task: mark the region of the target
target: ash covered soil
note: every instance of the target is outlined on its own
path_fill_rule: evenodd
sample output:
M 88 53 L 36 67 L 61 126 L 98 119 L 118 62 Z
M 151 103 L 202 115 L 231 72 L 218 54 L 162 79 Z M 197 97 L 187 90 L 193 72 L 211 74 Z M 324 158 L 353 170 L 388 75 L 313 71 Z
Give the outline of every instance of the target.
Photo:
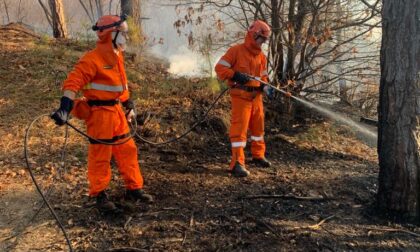
M 230 103 L 226 94 L 204 122 L 190 134 L 176 143 L 160 146 L 151 146 L 137 139 L 140 163 L 145 182 L 145 189 L 155 197 L 155 204 L 129 204 L 123 200 L 123 184 L 113 163 L 113 178 L 108 194 L 124 210 L 121 214 L 105 215 L 98 212 L 92 199 L 87 196 L 86 165 L 87 141 L 70 128 L 64 160 L 61 154 L 66 132 L 65 127 L 57 128 L 45 115 L 36 121 L 30 131 L 28 148 L 31 165 L 42 189 L 62 222 L 76 251 L 329 251 L 358 250 L 377 251 L 420 251 L 419 227 L 406 224 L 395 224 L 379 217 L 374 208 L 375 193 L 377 189 L 378 166 L 376 150 L 357 140 L 350 130 L 313 115 L 286 128 L 282 127 L 269 101 L 266 105 L 267 109 L 266 134 L 267 156 L 272 162 L 272 168 L 264 169 L 247 165 L 252 175 L 244 179 L 233 178 L 227 171 L 230 155 L 228 132 Z M 0 28 L 0 36 L 11 38 L 0 43 L 0 85 L 0 147 L 0 251 L 62 251 L 68 249 L 63 235 L 36 191 L 25 165 L 23 153 L 25 131 L 30 122 L 38 116 L 51 113 L 57 105 L 61 95 L 59 87 L 64 75 L 91 44 L 74 41 L 53 42 L 42 38 L 23 27 L 14 25 Z M 202 116 L 217 94 L 215 82 L 201 79 L 172 77 L 165 71 L 167 63 L 143 54 L 136 57 L 130 53 L 127 58 L 127 68 L 129 83 L 139 111 L 139 122 L 148 111 L 152 116 L 137 132 L 146 138 L 158 142 L 180 135 Z M 73 119 L 77 126 L 84 130 L 83 124 Z

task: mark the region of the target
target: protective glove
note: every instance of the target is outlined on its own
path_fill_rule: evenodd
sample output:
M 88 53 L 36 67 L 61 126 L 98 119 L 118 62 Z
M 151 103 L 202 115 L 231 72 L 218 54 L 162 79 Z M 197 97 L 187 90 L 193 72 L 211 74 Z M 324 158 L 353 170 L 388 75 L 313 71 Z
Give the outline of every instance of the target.
M 272 99 L 274 96 L 274 89 L 268 85 L 264 84 L 261 84 L 260 89 L 261 87 L 261 91 L 265 93 L 269 99 Z
M 245 85 L 249 80 L 250 82 L 250 77 L 243 73 L 239 72 L 235 72 L 232 78 L 230 79 L 233 81 L 241 85 Z
M 65 96 L 63 96 L 60 101 L 60 108 L 57 110 L 52 114 L 51 113 L 51 118 L 54 120 L 57 125 L 61 126 L 65 124 L 68 121 L 70 112 L 72 109 L 74 104 L 73 100 Z
M 126 117 L 128 122 L 132 122 L 130 121 L 134 118 L 135 119 L 137 114 L 136 111 L 134 102 L 130 99 L 126 100 L 128 101 L 122 102 L 123 107 L 125 108 L 127 112 L 126 113 Z

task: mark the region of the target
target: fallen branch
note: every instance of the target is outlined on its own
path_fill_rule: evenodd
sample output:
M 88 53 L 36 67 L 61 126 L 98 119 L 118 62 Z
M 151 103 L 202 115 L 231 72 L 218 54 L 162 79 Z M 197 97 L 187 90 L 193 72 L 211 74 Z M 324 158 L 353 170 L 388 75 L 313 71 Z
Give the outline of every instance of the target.
M 258 218 L 255 216 L 248 214 L 246 214 L 246 217 L 250 219 L 256 223 L 257 225 L 261 225 L 268 229 L 273 235 L 277 237 L 281 237 L 281 235 L 279 235 L 277 230 L 268 223 L 263 220 Z
M 150 250 L 136 248 L 132 247 L 123 247 L 119 248 L 113 248 L 106 251 L 108 252 L 147 252 Z
M 123 229 L 127 231 L 127 228 L 130 222 L 133 218 L 130 216 L 129 217 L 125 223 Z
M 326 198 L 322 196 L 305 196 L 287 195 L 252 195 L 248 196 L 242 197 L 242 199 L 290 199 L 301 200 L 318 201 L 327 200 L 331 200 L 334 198 Z
M 322 220 L 318 223 L 314 225 L 307 226 L 307 228 L 314 229 L 314 230 L 318 230 L 322 224 L 326 222 L 326 221 L 335 217 L 335 215 L 332 215 Z
M 3 242 L 11 239 L 22 235 L 25 234 L 29 233 L 37 229 L 48 225 L 51 224 L 51 221 L 46 221 L 46 222 L 39 224 L 39 225 L 27 227 L 26 229 L 20 232 L 13 235 L 11 235 L 7 237 L 2 238 L 0 241 Z
M 15 31 L 19 32 L 24 33 L 33 37 L 40 39 L 41 37 L 38 35 L 34 34 L 30 32 L 15 28 L 7 27 L 0 27 L 0 30 L 8 30 Z
M 400 232 L 412 235 L 416 237 L 420 237 L 420 234 L 406 230 L 402 229 L 388 228 L 377 228 L 363 227 L 366 229 L 378 231 L 391 232 Z
M 181 245 L 185 245 L 184 244 L 187 238 L 187 234 L 189 230 L 190 231 L 192 228 L 194 224 L 194 212 L 192 212 L 191 215 L 189 222 L 189 226 L 187 230 L 185 230 L 183 239 Z

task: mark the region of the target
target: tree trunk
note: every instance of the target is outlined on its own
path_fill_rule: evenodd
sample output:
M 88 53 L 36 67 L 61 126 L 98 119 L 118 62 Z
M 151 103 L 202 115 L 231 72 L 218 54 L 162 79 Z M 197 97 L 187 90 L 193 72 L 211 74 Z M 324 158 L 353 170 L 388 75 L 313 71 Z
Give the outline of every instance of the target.
M 283 70 L 284 66 L 284 61 L 283 44 L 282 46 L 283 41 L 282 37 L 281 17 L 281 13 L 282 1 L 276 0 L 271 0 L 272 11 L 271 14 L 272 35 L 270 43 L 271 55 L 271 60 L 273 73 L 274 83 L 282 83 L 283 86 L 286 81 Z
M 130 38 L 129 43 L 139 50 L 143 47 L 144 43 L 143 30 L 142 31 L 141 20 L 141 11 L 140 0 L 121 0 L 121 14 L 126 14 L 129 18 L 128 22 L 129 26 L 129 36 Z
M 381 71 L 379 115 L 378 149 L 380 170 L 379 175 L 379 186 L 377 198 L 379 207 L 395 217 L 420 220 L 420 158 L 419 154 L 420 128 L 420 0 L 401 1 L 389 0 L 383 0 L 383 29 L 381 53 Z
M 53 34 L 54 38 L 66 38 L 67 36 L 67 30 L 64 15 L 64 11 L 63 7 L 62 0 L 48 0 L 51 11 L 52 20 L 53 26 Z
M 343 102 L 348 102 L 347 99 L 347 88 L 346 81 L 343 77 L 343 73 L 344 63 L 342 62 L 338 62 L 337 65 L 337 73 L 339 76 L 338 80 L 339 92 L 340 100 Z M 336 10 L 337 20 L 339 20 L 345 15 L 342 9 L 342 5 L 341 0 L 336 0 Z M 339 45 L 343 44 L 343 35 L 344 29 L 339 29 L 337 32 L 337 44 Z M 337 47 L 337 54 L 341 54 L 341 47 Z
M 141 21 L 140 17 L 141 15 L 140 4 L 140 0 L 121 0 L 121 13 L 124 14 L 125 14 L 133 19 L 134 24 L 139 27 L 141 27 Z

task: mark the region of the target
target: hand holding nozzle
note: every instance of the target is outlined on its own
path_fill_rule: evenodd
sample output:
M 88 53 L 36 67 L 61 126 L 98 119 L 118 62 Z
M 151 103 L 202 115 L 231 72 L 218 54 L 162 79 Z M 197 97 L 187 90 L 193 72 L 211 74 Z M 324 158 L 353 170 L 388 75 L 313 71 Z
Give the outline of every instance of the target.
M 290 92 L 280 89 L 273 85 L 269 83 L 264 81 L 259 78 L 249 75 L 248 76 L 249 78 L 253 80 L 257 81 L 264 85 L 273 89 L 284 94 L 285 96 L 290 98 L 291 96 L 292 98 L 292 94 Z

